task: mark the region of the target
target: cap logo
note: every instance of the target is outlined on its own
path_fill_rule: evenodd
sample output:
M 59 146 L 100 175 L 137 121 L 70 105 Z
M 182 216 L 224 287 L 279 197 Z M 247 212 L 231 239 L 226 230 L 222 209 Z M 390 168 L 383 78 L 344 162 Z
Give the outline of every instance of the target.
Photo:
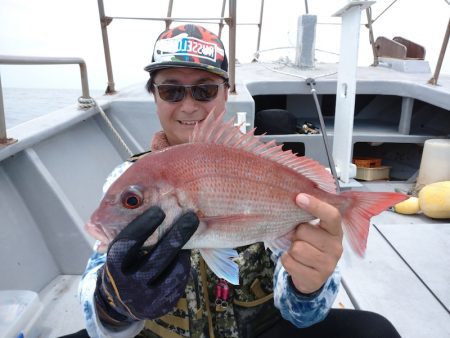
M 206 59 L 216 63 L 216 53 L 222 54 L 216 44 L 204 41 L 193 37 L 189 37 L 186 33 L 182 33 L 173 38 L 158 40 L 155 46 L 154 57 L 156 62 L 168 61 L 172 59 L 172 56 L 183 56 L 196 57 Z

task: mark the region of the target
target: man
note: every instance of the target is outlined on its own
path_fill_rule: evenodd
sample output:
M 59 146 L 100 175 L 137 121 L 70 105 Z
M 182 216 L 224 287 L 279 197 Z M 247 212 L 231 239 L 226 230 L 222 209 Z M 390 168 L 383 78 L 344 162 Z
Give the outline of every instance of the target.
M 233 286 L 218 278 L 209 270 L 196 250 L 180 250 L 197 228 L 199 222 L 196 215 L 189 212 L 181 216 L 160 242 L 150 249 L 141 247 L 144 242 L 161 223 L 166 215 L 159 207 L 152 207 L 128 225 L 109 246 L 107 255 L 96 251 L 90 260 L 80 285 L 80 293 L 88 332 L 91 337 L 211 337 L 272 337 L 278 335 L 316 336 L 324 327 L 325 336 L 334 331 L 332 324 L 314 326 L 307 330 L 297 329 L 308 327 L 323 320 L 327 316 L 338 291 L 340 277 L 336 267 L 342 253 L 342 234 L 340 214 L 334 207 L 305 194 L 299 194 L 296 199 L 298 206 L 321 220 L 318 224 L 300 224 L 295 231 L 290 249 L 281 256 L 275 257 L 260 243 L 237 249 L 239 253 L 240 281 L 239 286 Z M 163 130 L 154 136 L 151 147 L 153 151 L 188 142 L 195 124 L 203 121 L 212 110 L 224 111 L 228 96 L 228 64 L 223 44 L 215 34 L 197 25 L 184 25 L 163 32 L 156 41 L 152 63 L 144 69 L 151 75 L 146 89 L 154 95 L 158 115 Z M 135 161 L 140 159 L 136 156 L 116 169 L 107 180 L 104 190 Z

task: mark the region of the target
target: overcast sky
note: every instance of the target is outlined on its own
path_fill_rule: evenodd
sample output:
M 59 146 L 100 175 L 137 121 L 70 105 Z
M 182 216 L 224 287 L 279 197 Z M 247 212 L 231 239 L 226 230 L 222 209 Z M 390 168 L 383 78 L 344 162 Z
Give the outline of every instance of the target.
M 61 56 L 82 57 L 87 63 L 90 88 L 95 89 L 105 89 L 107 81 L 97 5 L 96 0 L 0 0 L 0 54 L 10 55 Z M 402 36 L 424 46 L 427 52 L 426 58 L 434 72 L 450 13 L 450 7 L 445 0 L 398 0 L 390 9 L 374 23 L 374 35 L 387 37 Z M 142 69 L 150 61 L 154 40 L 164 28 L 164 22 L 114 20 L 108 28 L 116 88 L 120 89 L 131 84 L 146 81 L 147 75 Z M 54 66 L 0 66 L 2 86 L 6 87 L 80 88 L 79 67 L 70 65 Z M 265 7 L 262 32 L 261 49 L 291 45 L 295 42 L 297 16 L 305 13 L 304 0 L 265 0 Z M 166 15 L 168 0 L 104 0 L 106 15 L 113 16 L 158 17 Z M 174 0 L 173 17 L 219 16 L 222 0 Z M 250 61 L 256 47 L 257 31 L 254 26 L 239 26 L 238 31 L 237 57 L 242 62 Z M 308 0 L 310 14 L 317 14 L 319 23 L 339 23 L 341 19 L 330 17 L 347 1 L 343 0 Z M 340 32 L 338 25 L 318 25 L 316 48 L 339 53 Z M 256 22 L 259 18 L 260 0 L 238 0 L 238 22 Z M 369 65 L 372 61 L 367 29 L 361 26 L 359 65 Z M 374 17 L 378 16 L 393 0 L 379 0 L 373 7 Z M 330 54 L 317 53 L 318 60 L 337 62 L 337 57 Z M 450 50 L 448 50 L 442 69 L 443 73 L 450 74 Z M 225 29 L 224 42 L 228 44 L 228 33 Z M 217 32 L 217 25 L 207 27 Z M 362 23 L 366 22 L 365 11 L 362 16 Z

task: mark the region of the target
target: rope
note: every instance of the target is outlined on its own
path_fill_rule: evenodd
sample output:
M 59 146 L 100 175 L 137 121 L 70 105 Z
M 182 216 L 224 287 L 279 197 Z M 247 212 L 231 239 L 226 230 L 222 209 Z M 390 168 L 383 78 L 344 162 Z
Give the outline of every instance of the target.
M 113 125 L 111 121 L 101 107 L 96 101 L 95 99 L 91 98 L 80 97 L 78 98 L 79 108 L 82 109 L 88 109 L 94 107 L 95 107 L 110 129 L 116 138 L 123 147 L 126 152 L 127 152 L 130 157 L 134 154 L 127 145 L 117 130 Z
M 397 0 L 394 0 L 391 4 L 386 7 L 376 18 L 372 20 L 372 24 L 386 12 L 393 4 L 397 2 Z
M 285 75 L 292 76 L 303 79 L 303 80 L 307 80 L 310 76 L 307 77 L 287 71 L 282 71 L 268 66 L 264 63 L 259 60 L 260 55 L 265 52 L 282 49 L 292 49 L 296 47 L 275 47 L 277 48 L 272 48 L 264 50 L 259 50 L 255 53 L 254 57 L 254 61 L 259 63 L 265 68 L 271 71 Z M 295 69 L 301 69 L 290 61 L 287 56 L 281 60 L 277 62 L 271 62 L 270 64 L 280 65 L 282 66 L 291 67 Z M 337 72 L 329 72 L 331 73 L 326 73 L 315 76 L 314 79 L 315 79 L 332 75 L 337 74 Z M 331 53 L 333 52 L 328 52 Z M 338 55 L 340 54 L 335 54 Z
M 290 73 L 292 72 L 278 70 L 270 67 L 265 64 L 258 61 L 263 67 L 271 71 L 285 75 L 292 76 L 303 79 L 304 80 L 306 80 L 310 77 L 301 76 L 303 75 L 296 74 Z M 327 73 L 318 75 L 314 77 L 315 79 L 332 75 L 337 74 L 337 72 L 330 72 L 332 73 Z M 284 63 L 285 66 L 289 66 L 296 67 L 295 65 L 288 63 Z
M 83 97 L 79 97 L 78 100 L 78 105 L 80 109 L 87 109 L 95 106 L 96 104 L 95 100 L 93 98 L 89 97 L 90 98 Z

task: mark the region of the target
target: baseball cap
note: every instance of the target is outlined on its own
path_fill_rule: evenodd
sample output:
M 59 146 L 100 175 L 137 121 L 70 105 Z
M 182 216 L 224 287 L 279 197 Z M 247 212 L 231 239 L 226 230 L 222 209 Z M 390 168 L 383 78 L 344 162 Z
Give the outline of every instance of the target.
M 222 42 L 218 36 L 201 26 L 188 24 L 169 29 L 160 34 L 155 44 L 152 60 L 152 62 L 144 68 L 147 72 L 152 72 L 159 69 L 179 67 L 201 69 L 213 73 L 222 77 L 228 80 L 228 62 L 224 47 Z

